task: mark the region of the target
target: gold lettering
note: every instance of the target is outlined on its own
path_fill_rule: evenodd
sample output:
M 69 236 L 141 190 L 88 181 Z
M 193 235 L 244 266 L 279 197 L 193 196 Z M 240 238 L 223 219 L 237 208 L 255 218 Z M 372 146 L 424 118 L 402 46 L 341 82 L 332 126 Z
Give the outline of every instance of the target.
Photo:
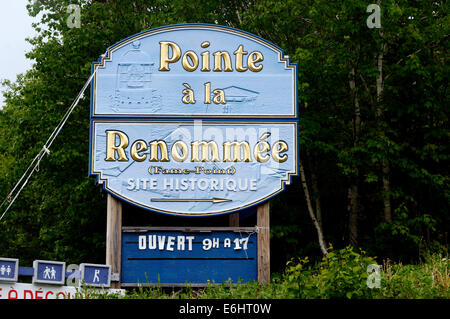
M 222 71 L 222 59 L 224 62 L 225 66 L 223 70 L 223 71 L 228 72 L 232 72 L 233 70 L 232 71 L 231 59 L 229 53 L 226 51 L 218 51 L 213 54 L 214 56 L 214 67 L 213 71 L 218 72 Z
M 190 86 L 186 83 L 183 83 L 183 87 L 184 85 L 186 89 L 185 89 L 181 92 L 184 94 L 182 98 L 182 102 L 185 104 L 195 104 L 196 102 L 194 97 L 194 93 Z
M 287 153 L 281 156 L 280 157 L 280 153 L 284 153 L 284 152 L 288 151 L 288 147 L 286 143 L 283 141 L 278 141 L 273 145 L 272 150 L 272 156 L 274 160 L 281 163 L 286 161 L 288 157 Z
M 261 52 L 257 51 L 253 51 L 248 57 L 247 64 L 249 69 L 254 72 L 258 72 L 262 70 L 263 66 L 262 64 L 258 65 L 255 65 L 255 63 L 261 62 L 265 59 L 264 58 Z
M 236 51 L 234 53 L 236 56 L 236 65 L 235 67 L 237 72 L 244 72 L 248 69 L 247 68 L 243 66 L 243 55 L 249 54 L 243 50 L 243 45 L 240 45 Z
M 265 133 L 261 135 L 260 140 L 255 146 L 254 150 L 254 154 L 255 158 L 258 162 L 266 162 L 270 159 L 270 155 L 267 154 L 263 156 L 262 154 L 270 151 L 270 144 L 265 141 L 264 140 L 268 138 L 272 134 L 269 132 L 265 132 Z M 261 146 L 263 147 L 261 149 L 260 145 Z
M 169 65 L 172 63 L 176 63 L 181 57 L 182 66 L 186 71 L 191 72 L 195 71 L 198 67 L 200 63 L 199 58 L 195 51 L 190 50 L 182 55 L 181 49 L 176 43 L 169 41 L 160 41 L 160 64 L 159 71 L 170 71 Z M 265 59 L 262 53 L 258 51 L 254 51 L 249 54 L 248 52 L 244 50 L 244 46 L 241 43 L 233 53 L 235 56 L 235 69 L 239 72 L 243 72 L 250 70 L 253 72 L 259 72 L 263 69 L 263 65 L 261 62 Z M 213 53 L 214 57 L 214 66 L 213 71 L 218 72 L 232 72 L 233 70 L 230 54 L 226 51 L 217 51 Z M 210 72 L 210 51 L 203 51 L 201 54 L 201 72 Z M 208 48 L 211 42 L 203 41 L 200 46 L 203 48 Z M 247 54 L 247 66 L 244 65 L 244 58 Z
M 255 146 L 254 151 L 254 155 L 255 159 L 259 162 L 267 162 L 270 158 L 271 157 L 267 154 L 263 155 L 263 153 L 267 153 L 270 149 L 270 144 L 265 141 L 259 141 Z
M 186 143 L 182 141 L 176 141 L 173 145 L 171 150 L 172 156 L 176 162 L 182 162 L 187 159 L 188 153 L 188 147 Z M 178 148 L 181 152 L 181 156 L 180 153 L 178 151 Z
M 128 161 L 126 154 L 124 149 L 128 146 L 129 140 L 126 134 L 120 131 L 108 130 L 106 132 L 107 136 L 106 155 L 105 161 L 116 161 L 116 152 L 118 155 L 118 161 Z M 119 144 L 120 145 L 116 146 L 116 135 L 119 139 Z
M 166 145 L 165 141 L 161 140 L 156 140 L 149 143 L 150 145 L 150 156 L 149 161 L 154 162 L 158 161 L 167 162 L 169 161 L 167 145 Z M 161 154 L 161 158 L 159 161 L 158 156 L 158 148 L 159 148 Z
M 160 66 L 159 71 L 170 71 L 169 64 L 170 63 L 174 63 L 178 61 L 180 59 L 181 55 L 181 51 L 178 45 L 172 42 L 168 41 L 161 41 L 160 44 Z M 172 50 L 172 56 L 170 59 L 169 56 L 169 46 Z
M 286 152 L 290 149 L 285 141 L 279 140 L 271 145 L 266 139 L 272 134 L 268 132 L 264 132 L 252 149 L 248 141 L 228 141 L 223 143 L 223 158 L 220 156 L 218 144 L 214 141 L 192 141 L 189 149 L 189 144 L 181 140 L 175 141 L 172 145 L 171 150 L 171 156 L 175 162 L 185 162 L 191 151 L 191 162 L 252 162 L 252 155 L 257 162 L 264 163 L 269 161 L 271 156 L 275 162 L 281 163 L 286 162 L 289 156 Z M 137 162 L 141 162 L 147 159 L 151 162 L 170 162 L 168 147 L 164 140 L 154 140 L 147 143 L 143 139 L 138 139 L 133 142 L 130 149 L 130 155 L 133 160 Z M 126 149 L 129 144 L 129 138 L 125 133 L 117 130 L 106 130 L 106 156 L 105 161 L 128 161 Z
M 183 68 L 188 71 L 191 72 L 195 71 L 197 69 L 199 61 L 197 55 L 192 51 L 188 51 L 183 55 L 182 62 Z M 190 64 L 189 59 L 191 60 L 192 64 Z
M 131 156 L 135 161 L 140 162 L 141 162 L 145 160 L 147 156 L 146 154 L 138 154 L 145 151 L 148 149 L 146 142 L 142 140 L 137 140 L 132 144 L 131 151 Z
M 211 84 L 212 83 L 208 82 L 204 84 L 205 88 L 205 97 L 204 104 L 210 104 L 211 102 Z
M 201 150 L 202 156 L 201 160 L 202 162 L 211 161 L 216 162 L 220 161 L 219 156 L 218 146 L 217 146 L 216 142 L 212 141 L 208 142 L 204 141 L 196 141 L 191 143 L 192 147 L 192 153 L 191 160 L 192 162 L 196 162 L 200 161 L 199 156 L 199 151 L 200 147 L 198 146 L 201 146 Z M 209 151 L 211 148 L 211 160 L 209 156 Z
M 239 142 L 235 141 L 233 142 L 225 142 L 224 145 L 224 156 L 223 161 L 226 162 L 232 162 L 230 161 L 237 162 L 242 161 L 247 162 L 251 162 L 250 147 L 247 141 Z M 231 148 L 234 147 L 233 158 L 232 160 L 231 158 Z M 243 158 L 241 157 L 242 153 L 242 149 L 243 151 Z
M 202 66 L 201 71 L 205 72 L 206 71 L 210 71 L 210 56 L 209 51 L 206 51 L 201 53 L 202 59 Z M 206 41 L 201 44 L 202 49 L 203 48 L 205 48 L 209 47 L 210 43 L 207 41 Z
M 220 89 L 217 89 L 213 91 L 214 95 L 213 102 L 216 104 L 226 104 L 225 96 L 224 91 Z

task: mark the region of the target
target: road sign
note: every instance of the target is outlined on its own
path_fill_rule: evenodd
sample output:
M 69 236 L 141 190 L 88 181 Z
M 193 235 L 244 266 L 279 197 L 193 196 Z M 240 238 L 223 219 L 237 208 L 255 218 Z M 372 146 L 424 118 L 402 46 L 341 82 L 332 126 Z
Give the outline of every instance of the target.
M 82 263 L 80 266 L 81 276 L 81 280 L 80 285 L 86 285 L 96 287 L 110 287 L 111 279 L 111 266 L 109 265 L 90 264 L 86 263 Z
M 40 283 L 60 285 L 64 284 L 65 278 L 65 269 L 66 263 L 57 261 L 36 260 L 33 262 L 34 274 L 33 279 L 33 283 Z
M 8 258 L 0 258 L 0 282 L 16 282 L 18 278 L 18 273 L 19 261 L 18 259 Z

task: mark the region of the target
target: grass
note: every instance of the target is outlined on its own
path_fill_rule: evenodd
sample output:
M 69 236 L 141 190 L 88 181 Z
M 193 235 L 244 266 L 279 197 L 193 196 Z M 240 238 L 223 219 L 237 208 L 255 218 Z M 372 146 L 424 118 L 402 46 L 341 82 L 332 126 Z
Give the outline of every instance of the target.
M 427 257 L 425 262 L 418 265 L 411 265 L 393 264 L 389 262 L 384 263 L 382 270 L 382 277 L 381 286 L 375 297 L 384 298 L 423 299 L 440 298 L 450 299 L 449 286 L 450 279 L 449 268 L 449 263 L 448 258 L 437 255 Z
M 285 272 L 281 274 L 273 274 L 271 283 L 267 285 L 262 285 L 257 282 L 250 282 L 233 285 L 229 283 L 217 284 L 211 284 L 202 288 L 187 287 L 183 288 L 143 287 L 128 290 L 122 299 L 299 299 L 327 299 L 338 298 L 355 299 L 450 299 L 449 285 L 450 279 L 448 258 L 438 254 L 428 255 L 420 264 L 412 265 L 405 265 L 388 261 L 379 266 L 379 288 L 369 288 L 367 282 L 373 279 L 373 273 L 367 271 L 367 266 L 376 263 L 374 258 L 365 255 L 365 251 L 355 252 L 353 248 L 348 247 L 342 250 L 332 251 L 318 263 L 310 265 L 308 258 L 288 262 Z M 117 296 L 98 296 L 102 298 L 117 298 Z

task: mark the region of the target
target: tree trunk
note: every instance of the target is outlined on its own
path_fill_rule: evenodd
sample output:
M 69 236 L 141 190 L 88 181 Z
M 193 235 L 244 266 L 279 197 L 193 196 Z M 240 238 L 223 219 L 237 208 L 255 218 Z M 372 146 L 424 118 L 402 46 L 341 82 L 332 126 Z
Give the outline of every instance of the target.
M 378 131 L 382 134 L 383 131 L 380 122 L 382 120 L 383 110 L 381 105 L 382 101 L 384 88 L 383 69 L 383 63 L 384 53 L 386 48 L 386 44 L 382 42 L 380 52 L 377 57 L 377 63 L 378 75 L 376 78 L 377 98 L 376 111 L 375 110 Z M 384 221 L 388 223 L 392 223 L 392 216 L 390 196 L 390 179 L 389 181 L 390 169 L 389 162 L 387 156 L 383 159 L 381 164 L 382 168 L 382 192 L 384 212 Z M 383 31 L 380 30 L 379 34 L 381 40 L 383 37 Z M 381 6 L 381 2 L 382 1 L 378 0 L 378 5 Z
M 348 218 L 349 226 L 349 243 L 353 246 L 357 246 L 358 242 L 358 226 L 359 204 L 358 172 L 356 173 L 356 177 L 351 179 L 351 184 L 348 189 L 348 197 L 349 203 L 348 207 L 349 219 Z M 361 125 L 361 114 L 358 96 L 356 90 L 355 75 L 355 71 L 354 67 L 351 67 L 350 74 L 349 84 L 351 91 L 353 95 L 354 109 L 353 140 L 353 147 L 356 148 L 359 144 Z M 356 171 L 357 169 L 356 165 L 352 164 L 353 171 Z
M 316 218 L 321 229 L 323 230 L 322 222 L 321 205 L 319 193 L 317 177 L 313 172 L 311 174 L 312 188 L 314 196 L 315 208 L 316 214 Z
M 383 160 L 382 166 L 383 182 L 383 195 L 384 217 L 384 221 L 387 223 L 392 223 L 392 214 L 390 196 L 390 183 L 389 178 L 390 170 L 389 163 L 387 160 Z
M 300 162 L 300 175 L 304 192 L 307 204 L 308 211 L 311 218 L 316 229 L 318 237 L 319 245 L 323 255 L 327 255 L 328 253 L 326 246 L 325 239 L 324 241 L 323 231 L 322 227 L 317 218 L 313 208 L 309 191 L 303 166 L 301 160 Z
M 348 197 L 349 203 L 348 207 L 349 215 L 349 244 L 353 246 L 358 246 L 358 216 L 359 202 L 358 187 L 354 182 L 348 189 Z

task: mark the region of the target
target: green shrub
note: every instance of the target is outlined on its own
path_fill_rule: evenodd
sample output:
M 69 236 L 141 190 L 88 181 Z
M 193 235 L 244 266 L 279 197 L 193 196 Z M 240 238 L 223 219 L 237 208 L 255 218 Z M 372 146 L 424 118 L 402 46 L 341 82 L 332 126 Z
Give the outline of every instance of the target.
M 440 254 L 427 255 L 422 263 L 415 265 L 394 264 L 389 261 L 380 266 L 379 281 L 379 287 L 368 288 L 368 280 L 371 274 L 367 269 L 370 264 L 377 264 L 375 258 L 367 256 L 364 251 L 356 252 L 351 246 L 344 249 L 335 251 L 331 249 L 328 255 L 323 257 L 322 261 L 314 265 L 308 265 L 308 257 L 288 262 L 283 279 L 279 286 L 286 298 L 305 298 L 309 299 L 332 298 L 380 298 L 384 299 L 389 298 L 411 299 L 450 298 L 449 286 L 450 280 L 448 257 L 444 257 Z
M 371 264 L 376 264 L 375 259 L 366 255 L 365 251 L 355 252 L 352 247 L 348 247 L 341 250 L 334 251 L 331 249 L 327 256 L 323 257 L 322 261 L 314 266 L 306 268 L 307 258 L 304 259 L 295 264 L 288 265 L 285 276 L 285 280 L 289 291 L 298 298 L 368 298 L 372 297 L 372 291 L 367 285 L 367 279 L 369 275 L 366 268 Z

